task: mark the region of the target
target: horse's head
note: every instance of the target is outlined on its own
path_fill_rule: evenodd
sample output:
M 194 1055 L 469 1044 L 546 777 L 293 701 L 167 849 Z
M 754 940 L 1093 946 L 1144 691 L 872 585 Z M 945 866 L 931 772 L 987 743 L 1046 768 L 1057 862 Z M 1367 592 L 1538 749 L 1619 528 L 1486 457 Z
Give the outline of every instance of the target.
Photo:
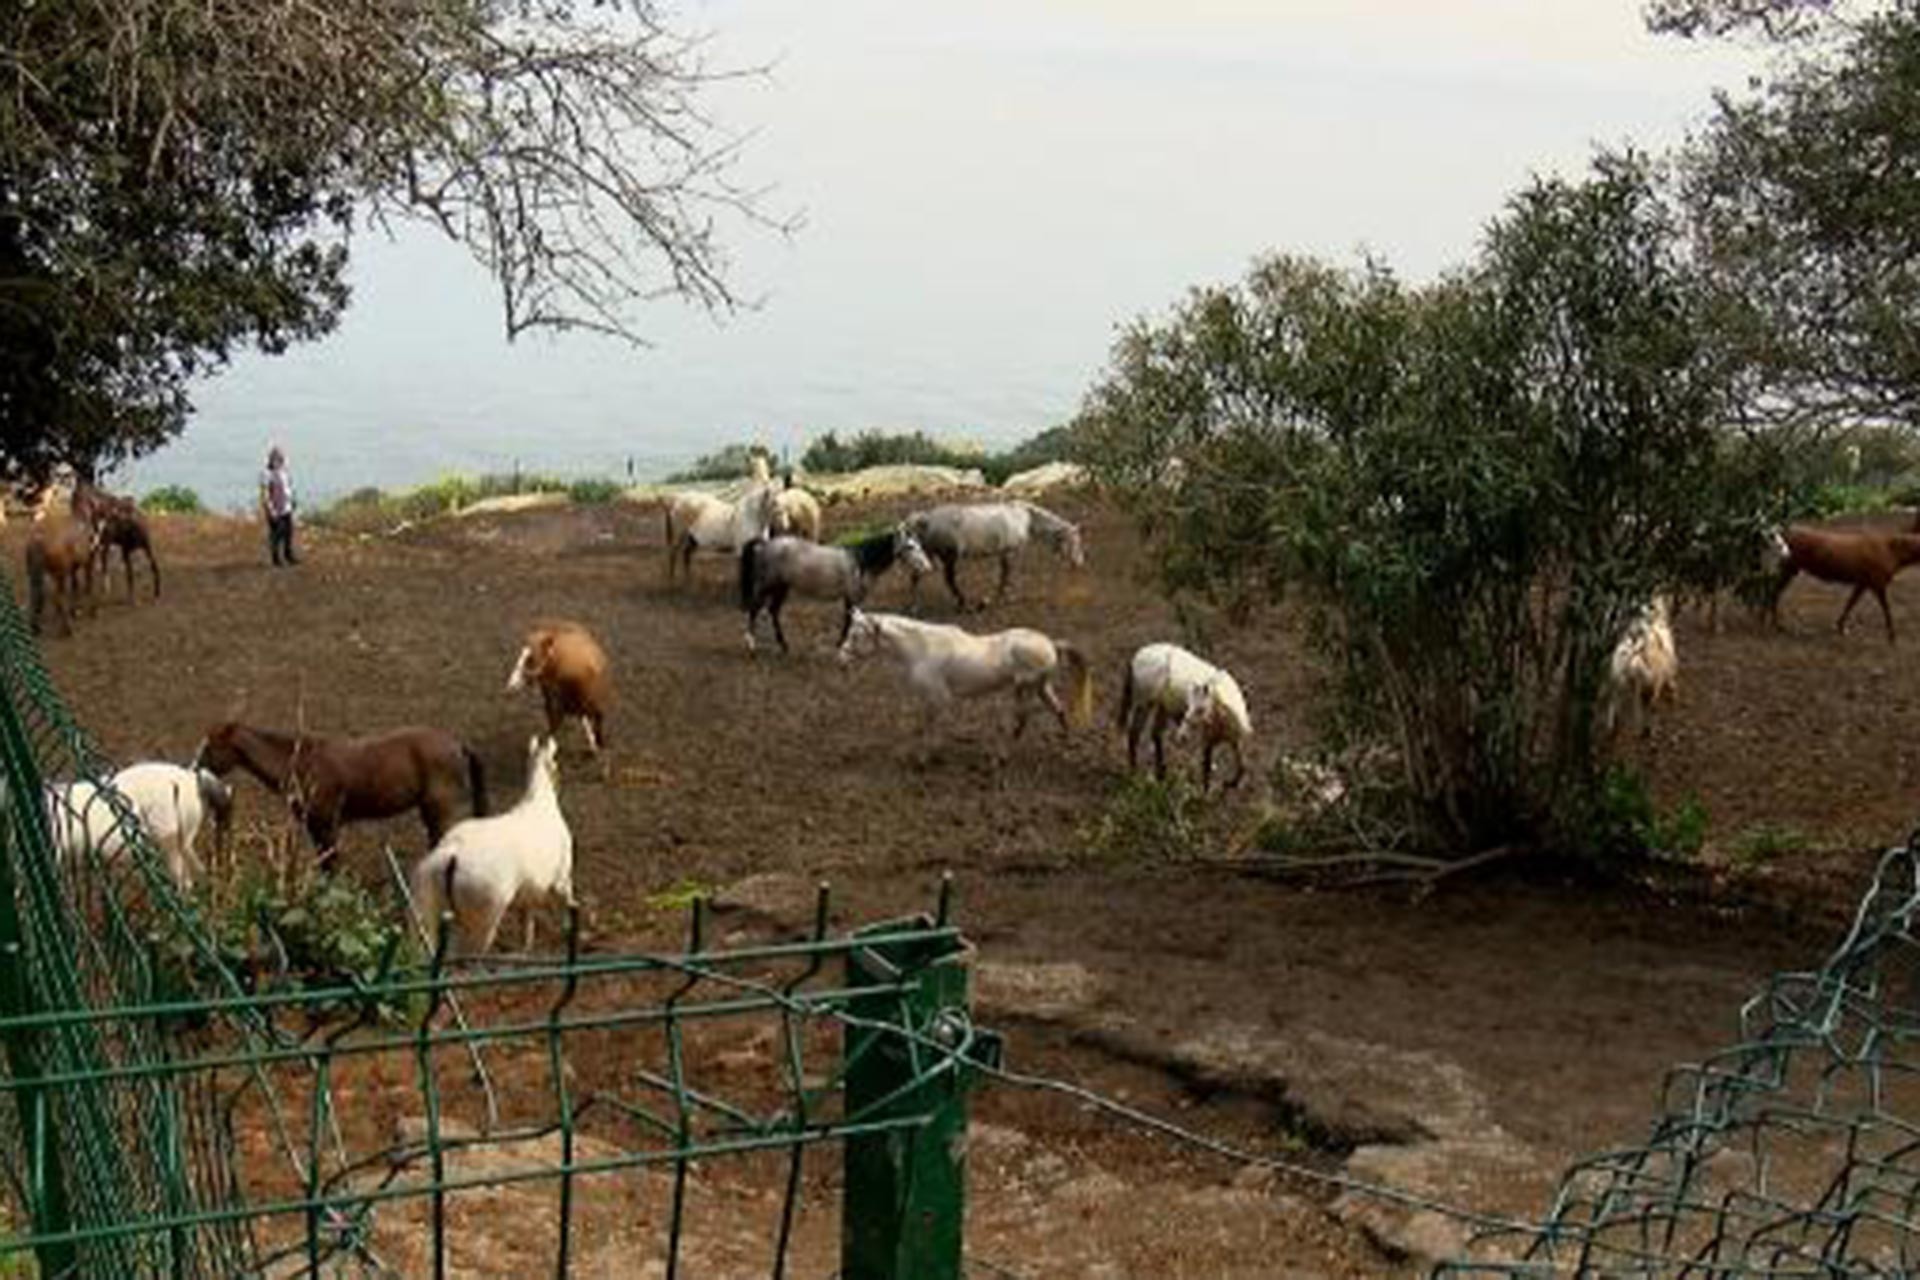
M 878 643 L 879 627 L 872 617 L 856 606 L 850 610 L 845 636 L 837 651 L 837 659 L 843 665 L 849 664 L 856 656 L 873 652 Z
M 1081 532 L 1078 526 L 1068 523 L 1063 526 L 1057 537 L 1057 546 L 1060 552 L 1075 569 L 1085 566 L 1085 555 Z
M 239 765 L 241 757 L 237 741 L 237 724 L 231 720 L 211 727 L 203 738 L 192 760 L 192 768 L 204 770 L 218 777 L 223 776 Z
M 526 644 L 520 652 L 506 684 L 506 691 L 511 692 L 519 690 L 530 680 L 538 680 L 546 671 L 550 663 L 554 642 L 554 634 L 548 630 L 538 630 L 529 636 Z
M 215 827 L 215 852 L 223 857 L 228 845 L 234 807 L 233 789 L 209 768 L 202 766 L 195 768 L 194 772 L 203 807 L 213 816 Z
M 1184 742 L 1196 729 L 1208 724 L 1213 719 L 1215 703 L 1215 687 L 1212 681 L 1194 682 L 1188 686 L 1183 714 L 1175 727 L 1173 735 L 1176 742 Z
M 918 576 L 932 572 L 932 565 L 919 539 L 904 522 L 895 532 L 894 547 L 895 558 L 904 564 L 911 574 Z
M 536 735 L 529 739 L 528 754 L 528 775 L 530 787 L 535 779 L 544 779 L 548 786 L 557 789 L 558 773 L 558 745 L 556 736 Z

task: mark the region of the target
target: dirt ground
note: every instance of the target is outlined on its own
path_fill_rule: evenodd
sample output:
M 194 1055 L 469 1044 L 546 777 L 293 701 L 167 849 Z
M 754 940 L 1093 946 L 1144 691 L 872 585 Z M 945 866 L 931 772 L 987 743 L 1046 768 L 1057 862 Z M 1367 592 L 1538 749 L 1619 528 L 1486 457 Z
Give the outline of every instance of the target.
M 1125 764 L 1110 728 L 1115 674 L 1137 644 L 1181 635 L 1119 517 L 1065 505 L 1086 523 L 1090 565 L 1077 574 L 1036 549 L 992 620 L 1072 638 L 1096 654 L 1102 729 L 1065 739 L 1047 722 L 1010 745 L 1004 701 L 960 707 L 925 760 L 901 674 L 876 658 L 844 671 L 832 658 L 835 607 L 795 604 L 787 617 L 795 653 L 747 655 L 726 560 L 700 560 L 691 589 L 666 588 L 658 515 L 627 505 L 451 520 L 376 539 L 309 530 L 298 569 L 269 568 L 259 529 L 223 520 L 160 519 L 164 598 L 129 607 L 117 569 L 97 614 L 45 647 L 60 688 L 112 757 L 186 759 L 209 723 L 225 718 L 346 733 L 420 722 L 453 728 L 479 751 L 502 802 L 518 792 L 538 706 L 502 690 L 526 624 L 553 615 L 587 622 L 613 655 L 619 694 L 604 763 L 564 739 L 562 788 L 593 951 L 679 946 L 686 917 L 648 900 L 677 887 L 718 886 L 723 924 L 745 937 L 790 937 L 807 923 L 815 883 L 832 882 L 836 924 L 853 924 L 928 908 L 943 872 L 955 876 L 958 921 L 978 948 L 979 1020 L 1005 1030 L 1011 1069 L 1072 1081 L 1246 1148 L 1417 1190 L 1477 1211 L 1536 1216 L 1568 1159 L 1645 1133 L 1664 1070 L 1730 1041 L 1739 1004 L 1773 970 L 1814 964 L 1831 944 L 1880 847 L 1902 838 L 1920 809 L 1920 742 L 1911 731 L 1920 671 L 1865 612 L 1845 638 L 1831 632 L 1843 594 L 1802 582 L 1787 594 L 1783 634 L 1727 608 L 1718 635 L 1691 614 L 1681 621 L 1682 699 L 1660 718 L 1644 758 L 1663 804 L 1696 795 L 1710 815 L 1709 868 L 1667 888 L 1608 887 L 1509 873 L 1414 899 L 1403 892 L 1309 891 L 1213 867 L 1107 859 L 1086 840 Z M 1424 1226 L 1390 1223 L 1312 1178 L 1272 1177 L 1110 1120 L 1062 1094 L 997 1084 L 977 1097 L 968 1246 L 976 1274 L 1033 1277 L 1402 1274 Z M 1263 764 L 1311 742 L 1311 672 L 1285 616 L 1208 639 L 1248 692 Z M 657 1241 L 658 1175 L 647 1174 L 596 1232 L 582 1274 L 644 1275 Z M 801 1275 L 829 1275 L 837 1264 L 830 1158 L 811 1163 L 796 1257 Z M 373 881 L 382 840 L 411 860 L 425 844 L 417 823 L 398 821 L 348 835 L 348 862 Z M 764 1274 L 760 1227 L 707 1251 L 693 1275 Z M 707 1175 L 700 1195 L 761 1207 L 775 1172 Z M 1896 584 L 1893 607 L 1920 638 L 1920 578 Z M 363 1095 L 368 1129 L 403 1120 L 407 1102 Z M 1252 826 L 1263 800 L 1256 786 L 1233 797 L 1229 825 Z M 241 805 L 258 822 L 274 820 L 277 801 L 248 782 Z M 464 1274 L 513 1274 L 499 1259 L 467 1262 Z M 888 581 L 873 603 L 899 605 L 904 584 Z M 17 524 L 0 536 L 15 565 L 23 535 Z M 933 617 L 952 612 L 934 580 Z

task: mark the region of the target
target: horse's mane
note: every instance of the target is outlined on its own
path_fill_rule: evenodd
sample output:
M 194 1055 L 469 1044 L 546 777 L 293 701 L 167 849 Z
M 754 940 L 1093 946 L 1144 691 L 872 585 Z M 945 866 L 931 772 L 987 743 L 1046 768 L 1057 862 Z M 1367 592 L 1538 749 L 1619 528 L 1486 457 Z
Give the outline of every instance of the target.
M 1034 520 L 1035 527 L 1040 534 L 1052 540 L 1057 540 L 1075 528 L 1072 522 L 1037 504 L 1026 500 L 1019 500 L 1012 504 L 1026 509 Z
M 852 556 L 856 565 L 862 573 L 870 575 L 882 572 L 891 567 L 897 557 L 897 531 L 890 530 L 874 534 L 847 545 L 844 549 Z

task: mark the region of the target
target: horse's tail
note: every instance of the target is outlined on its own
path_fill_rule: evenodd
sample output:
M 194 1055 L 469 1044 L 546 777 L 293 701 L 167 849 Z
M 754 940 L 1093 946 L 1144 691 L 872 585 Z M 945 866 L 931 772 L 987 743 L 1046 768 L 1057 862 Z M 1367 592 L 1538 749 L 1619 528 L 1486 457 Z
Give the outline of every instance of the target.
M 462 751 L 466 761 L 473 817 L 486 817 L 489 812 L 489 807 L 483 766 L 479 756 L 469 747 L 462 745 Z
M 30 617 L 34 631 L 39 630 L 45 595 L 45 548 L 37 541 L 28 542 L 25 555 Z
M 1056 641 L 1056 647 L 1067 668 L 1070 681 L 1068 704 L 1068 720 L 1075 728 L 1083 728 L 1091 722 L 1093 713 L 1093 682 L 1090 662 L 1084 652 L 1070 642 Z
M 752 611 L 758 587 L 759 562 L 764 539 L 760 537 L 753 537 L 742 547 L 739 560 L 739 593 L 741 608 L 745 611 Z
M 1124 658 L 1120 679 L 1120 687 L 1121 691 L 1116 725 L 1120 731 L 1125 732 L 1128 728 L 1133 707 L 1134 691 L 1132 675 L 1132 660 Z

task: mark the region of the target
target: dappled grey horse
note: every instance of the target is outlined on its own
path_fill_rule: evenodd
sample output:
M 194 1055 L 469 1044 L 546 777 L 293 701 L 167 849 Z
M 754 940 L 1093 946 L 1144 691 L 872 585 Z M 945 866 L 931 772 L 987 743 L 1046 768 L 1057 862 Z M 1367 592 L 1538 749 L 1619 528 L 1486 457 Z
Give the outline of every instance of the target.
M 775 636 L 783 653 L 788 650 L 780 615 L 788 594 L 796 589 L 805 595 L 843 601 L 843 620 L 839 640 L 844 640 L 854 606 L 863 600 L 872 581 L 900 560 L 917 576 L 932 567 L 914 534 L 901 526 L 843 546 L 822 545 L 798 536 L 783 536 L 748 541 L 740 555 L 740 601 L 746 616 L 746 639 L 750 651 L 756 647 L 755 629 L 759 613 L 764 607 L 772 621 Z
M 928 557 L 940 561 L 946 582 L 962 612 L 969 606 L 955 578 L 958 560 L 967 557 L 997 556 L 1001 565 L 995 603 L 1005 598 L 1011 577 L 1013 556 L 1032 538 L 1045 542 L 1077 568 L 1085 563 L 1080 531 L 1074 524 L 1038 505 L 1021 500 L 986 504 L 948 504 L 910 515 L 903 524 L 917 536 Z M 921 571 L 912 574 L 911 604 L 917 609 Z

